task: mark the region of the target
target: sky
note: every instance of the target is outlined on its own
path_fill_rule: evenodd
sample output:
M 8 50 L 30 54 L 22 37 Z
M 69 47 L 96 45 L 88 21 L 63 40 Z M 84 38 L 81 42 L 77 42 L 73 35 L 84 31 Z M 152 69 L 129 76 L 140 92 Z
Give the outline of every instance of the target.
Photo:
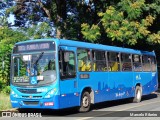
M 10 25 L 14 25 L 15 23 L 15 15 L 13 14 L 9 14 L 8 18 L 7 19 L 7 20 Z

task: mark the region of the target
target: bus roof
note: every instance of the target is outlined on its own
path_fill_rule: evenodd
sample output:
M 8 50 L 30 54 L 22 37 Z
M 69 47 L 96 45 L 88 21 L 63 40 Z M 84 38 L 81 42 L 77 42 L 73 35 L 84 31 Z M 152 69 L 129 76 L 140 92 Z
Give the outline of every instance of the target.
M 120 52 L 124 53 L 139 54 L 148 55 L 155 56 L 155 52 L 153 51 L 151 52 L 138 50 L 127 48 L 112 46 L 99 44 L 95 44 L 86 42 L 82 42 L 78 41 L 68 40 L 53 38 L 48 38 L 50 39 L 46 38 L 48 39 L 41 39 L 29 40 L 16 43 L 16 45 L 21 44 L 23 44 L 37 41 L 38 42 L 50 41 L 54 41 L 58 44 L 64 46 L 69 46 L 81 48 L 86 48 L 90 49 L 103 50 L 107 51 Z

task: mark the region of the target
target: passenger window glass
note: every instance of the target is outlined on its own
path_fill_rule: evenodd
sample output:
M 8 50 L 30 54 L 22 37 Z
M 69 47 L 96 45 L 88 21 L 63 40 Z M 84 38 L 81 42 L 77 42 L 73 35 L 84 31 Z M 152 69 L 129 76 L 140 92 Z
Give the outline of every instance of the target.
M 81 71 L 91 71 L 92 67 L 91 60 L 91 53 L 89 49 L 79 49 L 77 50 L 78 64 L 78 70 Z
M 105 56 L 105 51 L 92 51 L 93 59 L 93 70 L 96 71 L 107 71 L 106 56 L 105 58 L 106 54 Z
M 75 64 L 75 56 L 73 52 L 69 51 L 60 51 L 59 57 L 60 55 L 59 59 L 60 73 L 61 80 L 62 79 L 75 78 L 76 76 L 76 71 L 75 67 L 76 69 Z
M 156 72 L 156 61 L 155 57 L 150 56 L 152 57 L 150 57 L 151 61 L 151 68 L 153 72 Z
M 144 71 L 151 71 L 150 61 L 150 57 L 148 56 L 144 56 L 146 55 L 142 56 L 143 70 Z
M 119 57 L 119 53 L 112 52 L 108 52 L 107 56 L 108 54 L 108 66 L 109 68 L 108 67 L 109 71 L 120 71 Z
M 132 71 L 131 59 L 131 55 L 130 54 L 126 54 L 122 53 L 121 56 L 122 70 L 123 71 Z
M 134 55 L 132 56 L 133 62 L 133 70 L 136 71 L 142 71 L 141 57 L 140 55 Z

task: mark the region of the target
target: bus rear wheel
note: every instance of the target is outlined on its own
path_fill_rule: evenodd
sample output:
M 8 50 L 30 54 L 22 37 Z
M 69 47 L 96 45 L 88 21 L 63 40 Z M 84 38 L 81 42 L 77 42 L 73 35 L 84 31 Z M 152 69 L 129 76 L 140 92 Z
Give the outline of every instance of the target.
M 141 101 L 142 95 L 142 88 L 140 86 L 136 86 L 135 95 L 134 99 L 133 97 L 133 102 L 135 103 L 139 103 Z
M 91 102 L 91 98 L 89 92 L 88 93 L 87 91 L 83 93 L 81 99 L 81 105 L 79 109 L 79 112 L 88 112 L 90 110 Z

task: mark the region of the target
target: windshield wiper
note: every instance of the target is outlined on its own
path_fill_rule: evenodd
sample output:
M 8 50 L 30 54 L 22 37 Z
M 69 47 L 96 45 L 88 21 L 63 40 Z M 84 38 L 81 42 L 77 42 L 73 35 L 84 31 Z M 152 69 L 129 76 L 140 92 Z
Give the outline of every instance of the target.
M 42 57 L 44 53 L 45 52 L 41 52 L 39 56 L 35 62 L 34 65 L 37 65 L 38 62 Z

